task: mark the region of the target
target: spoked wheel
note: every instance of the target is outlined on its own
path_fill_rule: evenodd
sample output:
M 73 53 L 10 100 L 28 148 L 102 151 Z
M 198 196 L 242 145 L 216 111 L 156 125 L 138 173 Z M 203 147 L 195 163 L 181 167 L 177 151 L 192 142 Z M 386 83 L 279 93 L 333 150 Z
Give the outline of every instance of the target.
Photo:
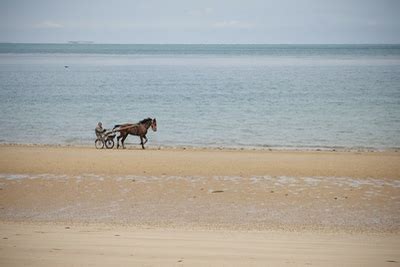
M 107 149 L 112 149 L 114 146 L 114 140 L 110 139 L 108 139 L 105 141 L 105 145 Z
M 104 144 L 102 140 L 100 139 L 96 139 L 95 143 L 95 147 L 98 149 L 102 149 L 104 146 Z

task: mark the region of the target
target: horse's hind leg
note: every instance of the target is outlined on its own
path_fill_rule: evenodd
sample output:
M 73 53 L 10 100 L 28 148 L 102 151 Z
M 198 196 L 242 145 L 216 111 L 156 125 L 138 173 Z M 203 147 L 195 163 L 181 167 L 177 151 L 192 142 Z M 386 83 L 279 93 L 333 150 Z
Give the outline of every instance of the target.
M 119 147 L 119 140 L 121 139 L 122 135 L 120 134 L 117 138 L 117 150 Z
M 140 137 L 142 149 L 145 149 L 144 145 L 143 138 L 141 135 Z

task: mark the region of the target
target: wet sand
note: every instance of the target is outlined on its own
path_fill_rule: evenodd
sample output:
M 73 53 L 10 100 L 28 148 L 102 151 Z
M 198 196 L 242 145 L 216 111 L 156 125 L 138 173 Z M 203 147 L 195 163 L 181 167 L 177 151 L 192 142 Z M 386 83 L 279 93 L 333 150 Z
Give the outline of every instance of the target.
M 122 265 L 130 263 L 138 265 L 210 265 L 319 265 L 333 266 L 339 264 L 348 265 L 392 266 L 400 261 L 400 152 L 268 151 L 199 149 L 99 150 L 83 147 L 24 146 L 1 145 L 0 150 L 0 229 L 3 236 L 0 248 L 0 265 L 22 265 L 28 262 L 38 266 L 85 264 L 93 261 L 105 265 L 112 262 Z
M 139 175 L 154 176 L 167 175 L 190 176 L 198 175 L 203 176 L 213 176 L 217 175 L 230 176 L 275 175 L 283 175 L 301 177 L 324 176 L 369 178 L 400 178 L 400 152 L 360 152 L 352 151 L 348 152 L 318 151 L 277 151 L 198 149 L 152 149 L 142 150 L 135 147 L 124 150 L 97 150 L 91 147 L 65 147 L 45 146 L 1 145 L 0 150 L 0 173 L 16 173 L 41 174 L 45 173 L 68 174 L 80 174 L 85 173 L 107 175 Z

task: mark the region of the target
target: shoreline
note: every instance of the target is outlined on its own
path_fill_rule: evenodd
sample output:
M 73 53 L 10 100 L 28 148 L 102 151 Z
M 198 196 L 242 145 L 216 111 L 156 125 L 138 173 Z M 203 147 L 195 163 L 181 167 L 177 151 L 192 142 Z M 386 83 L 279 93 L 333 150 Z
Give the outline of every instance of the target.
M 379 148 L 375 147 L 354 147 L 332 146 L 306 146 L 302 147 L 286 146 L 223 146 L 211 145 L 209 146 L 203 145 L 153 145 L 146 145 L 146 150 L 191 150 L 230 151 L 275 151 L 298 152 L 320 152 L 318 151 L 327 152 L 391 152 L 400 153 L 400 147 Z M 0 142 L 0 147 L 45 147 L 86 148 L 90 149 L 95 148 L 94 145 L 84 144 L 63 144 L 29 143 Z M 125 142 L 125 144 L 128 150 L 141 150 L 140 144 Z M 112 150 L 116 150 L 116 146 Z

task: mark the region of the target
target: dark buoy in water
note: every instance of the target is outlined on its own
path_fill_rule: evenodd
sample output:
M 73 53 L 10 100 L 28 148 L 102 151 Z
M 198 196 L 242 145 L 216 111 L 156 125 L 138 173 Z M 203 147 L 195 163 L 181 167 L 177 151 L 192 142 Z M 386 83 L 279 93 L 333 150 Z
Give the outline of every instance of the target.
M 69 68 L 69 66 L 67 65 L 65 65 L 64 68 Z

